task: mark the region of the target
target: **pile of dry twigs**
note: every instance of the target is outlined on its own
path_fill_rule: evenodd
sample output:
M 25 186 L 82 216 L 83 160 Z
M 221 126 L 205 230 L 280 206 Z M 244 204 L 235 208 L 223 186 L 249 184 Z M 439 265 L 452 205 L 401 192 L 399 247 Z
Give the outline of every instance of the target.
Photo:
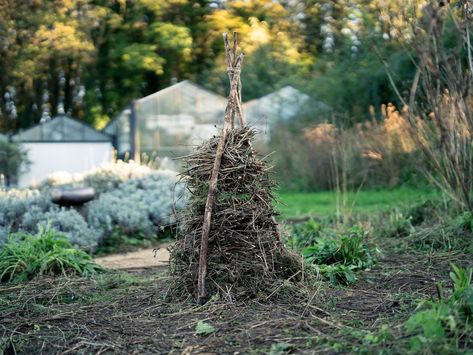
M 218 177 L 218 191 L 213 208 L 208 248 L 206 292 L 209 296 L 217 294 L 229 300 L 252 298 L 265 293 L 272 289 L 276 281 L 290 278 L 295 275 L 294 280 L 301 278 L 301 259 L 285 248 L 275 219 L 276 212 L 272 204 L 274 183 L 270 177 L 268 164 L 257 157 L 251 146 L 251 141 L 255 134 L 254 130 L 245 127 L 229 130 L 228 132 Z M 220 137 L 216 137 L 206 142 L 193 154 L 185 157 L 186 169 L 183 176 L 191 193 L 189 205 L 180 217 L 181 222 L 178 238 L 171 252 L 171 268 L 174 286 L 180 297 L 187 295 L 197 296 L 199 260 L 204 213 L 208 189 L 209 179 L 214 164 L 215 154 Z
M 266 162 L 257 157 L 251 145 L 255 132 L 246 126 L 241 109 L 241 85 L 240 76 L 243 54 L 237 54 L 236 33 L 233 37 L 233 48 L 231 48 L 226 34 L 224 34 L 227 69 L 230 82 L 230 90 L 221 135 L 206 142 L 192 154 L 184 158 L 186 168 L 182 175 L 191 194 L 189 204 L 186 210 L 181 216 L 177 241 L 171 252 L 171 273 L 173 277 L 173 289 L 180 295 L 194 295 L 199 303 L 205 302 L 210 295 L 218 294 L 230 300 L 254 297 L 260 292 L 269 291 L 274 285 L 276 280 L 301 278 L 302 260 L 284 247 L 275 218 L 276 213 L 272 204 L 274 183 L 270 178 Z M 240 127 L 235 129 L 233 121 L 238 117 Z

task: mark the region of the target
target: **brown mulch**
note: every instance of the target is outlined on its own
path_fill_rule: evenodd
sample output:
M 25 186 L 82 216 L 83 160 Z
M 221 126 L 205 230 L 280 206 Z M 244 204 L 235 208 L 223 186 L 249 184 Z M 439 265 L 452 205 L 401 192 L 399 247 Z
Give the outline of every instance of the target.
M 294 332 L 313 326 L 323 329 L 329 326 L 318 321 L 318 310 L 309 310 L 304 317 L 300 316 L 301 307 L 293 307 L 289 304 L 259 303 L 246 304 L 240 303 L 232 304 L 215 302 L 199 307 L 192 303 L 168 303 L 162 298 L 167 290 L 167 277 L 158 278 L 152 277 L 144 284 L 132 285 L 126 290 L 120 289 L 116 295 L 110 287 L 107 292 L 112 294 L 110 299 L 101 299 L 105 292 L 93 279 L 43 278 L 26 284 L 0 288 L 0 297 L 15 297 L 15 305 L 11 304 L 1 311 L 0 337 L 5 344 L 6 352 L 17 353 L 99 353 L 108 352 L 128 354 L 133 353 L 193 353 L 198 352 L 223 353 L 248 350 L 272 343 L 294 341 Z M 195 326 L 200 319 L 215 327 L 216 332 L 208 336 L 196 336 Z M 118 279 L 117 291 L 121 285 Z M 305 327 L 304 322 L 312 324 Z M 97 298 L 90 296 L 96 294 Z
M 400 329 L 400 325 L 414 308 L 418 299 L 436 297 L 435 281 L 446 280 L 449 261 L 463 259 L 463 256 L 449 255 L 434 260 L 416 257 L 385 257 L 377 267 L 360 275 L 360 280 L 352 287 L 334 289 L 323 283 L 312 291 L 310 299 L 288 297 L 267 301 L 263 299 L 231 304 L 212 299 L 206 306 L 197 306 L 193 303 L 172 303 L 165 300 L 169 285 L 169 278 L 162 268 L 135 268 L 95 278 L 44 278 L 21 284 L 0 286 L 0 347 L 5 354 L 108 353 L 165 353 L 186 354 L 209 353 L 247 353 L 253 350 L 268 352 L 273 345 L 284 344 L 285 353 L 336 353 L 332 343 L 343 342 L 352 346 L 361 340 L 345 335 L 362 327 L 366 330 L 374 329 L 387 321 L 392 328 Z M 215 333 L 205 336 L 195 334 L 197 321 L 203 321 L 215 327 Z

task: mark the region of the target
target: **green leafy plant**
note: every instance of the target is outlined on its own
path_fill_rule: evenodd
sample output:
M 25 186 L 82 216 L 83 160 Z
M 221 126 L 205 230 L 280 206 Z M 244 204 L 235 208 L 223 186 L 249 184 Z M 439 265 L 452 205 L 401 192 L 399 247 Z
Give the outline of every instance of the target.
M 318 266 L 318 269 L 322 276 L 337 285 L 346 285 L 356 281 L 355 271 L 371 268 L 375 261 L 375 253 L 379 252 L 376 248 L 372 248 L 365 243 L 366 232 L 356 227 L 351 229 L 346 234 L 340 235 L 320 235 L 315 240 L 314 244 L 302 250 L 302 254 L 305 260 Z
M 409 346 L 412 352 L 435 353 L 465 353 L 470 349 L 473 344 L 473 289 L 472 280 L 473 268 L 466 269 L 452 265 L 452 270 L 450 277 L 453 283 L 453 293 L 446 299 L 441 299 L 436 302 L 430 301 L 423 302 L 419 306 L 420 310 L 410 317 L 405 324 L 406 330 L 411 334 Z
M 8 241 L 0 252 L 0 281 L 12 282 L 13 281 L 23 281 L 31 279 L 39 275 L 49 275 L 74 274 L 85 276 L 96 274 L 105 270 L 102 267 L 96 264 L 90 256 L 83 251 L 73 248 L 65 236 L 51 229 L 41 227 L 37 236 L 26 233 L 19 233 L 10 236 Z
M 312 245 L 319 237 L 322 231 L 322 227 L 319 223 L 312 219 L 309 219 L 306 223 L 300 224 L 293 224 L 292 229 L 290 236 L 286 238 L 286 244 L 293 249 L 297 250 Z
M 198 321 L 195 328 L 195 334 L 198 335 L 209 335 L 217 331 L 216 330 L 212 325 L 211 325 L 203 321 Z
M 465 212 L 456 216 L 456 212 L 445 211 L 442 216 L 432 222 L 415 227 L 402 242 L 417 250 L 424 251 L 436 250 L 437 251 L 463 250 L 467 252 L 473 251 L 473 245 L 472 241 L 473 231 L 473 220 L 471 212 Z
M 463 212 L 463 213 L 456 217 L 453 221 L 453 225 L 463 232 L 473 232 L 473 213 L 469 212 Z
M 410 224 L 414 226 L 419 225 L 424 222 L 436 217 L 438 211 L 439 205 L 442 205 L 442 201 L 438 199 L 428 199 L 421 203 L 413 205 L 408 209 L 407 214 L 409 217 L 411 223 Z
M 329 265 L 323 264 L 318 266 L 318 270 L 323 277 L 331 283 L 335 285 L 348 285 L 356 282 L 355 267 L 352 265 L 349 266 L 341 264 Z
M 411 234 L 415 230 L 413 224 L 411 215 L 407 214 L 402 211 L 396 209 L 386 218 L 382 218 L 385 220 L 381 222 L 382 227 L 380 232 L 383 236 L 396 238 L 401 237 L 405 237 Z M 420 220 L 421 217 L 416 216 L 417 220 Z
M 281 355 L 286 354 L 291 352 L 291 351 L 294 347 L 295 346 L 289 343 L 279 342 L 281 343 L 276 343 L 272 344 L 269 353 L 269 355 Z

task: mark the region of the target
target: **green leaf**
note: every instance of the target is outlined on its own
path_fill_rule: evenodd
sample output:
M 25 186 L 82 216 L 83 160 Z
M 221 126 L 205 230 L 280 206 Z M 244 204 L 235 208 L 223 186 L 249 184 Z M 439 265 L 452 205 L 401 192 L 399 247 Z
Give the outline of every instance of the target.
M 272 355 L 281 355 L 286 353 L 292 349 L 293 347 L 293 345 L 289 343 L 274 343 L 276 344 L 272 344 L 269 354 Z
M 198 321 L 197 325 L 196 323 L 195 334 L 198 335 L 209 335 L 217 331 L 216 330 L 212 325 L 211 325 L 203 321 Z

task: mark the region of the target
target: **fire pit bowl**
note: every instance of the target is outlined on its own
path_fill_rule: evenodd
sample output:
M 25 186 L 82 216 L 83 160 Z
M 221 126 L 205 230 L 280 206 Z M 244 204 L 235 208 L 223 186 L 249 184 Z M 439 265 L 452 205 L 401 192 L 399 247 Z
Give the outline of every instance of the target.
M 78 206 L 82 205 L 91 200 L 95 198 L 95 190 L 90 187 L 70 187 L 66 188 L 54 188 L 50 190 L 50 194 L 52 202 L 61 206 Z

